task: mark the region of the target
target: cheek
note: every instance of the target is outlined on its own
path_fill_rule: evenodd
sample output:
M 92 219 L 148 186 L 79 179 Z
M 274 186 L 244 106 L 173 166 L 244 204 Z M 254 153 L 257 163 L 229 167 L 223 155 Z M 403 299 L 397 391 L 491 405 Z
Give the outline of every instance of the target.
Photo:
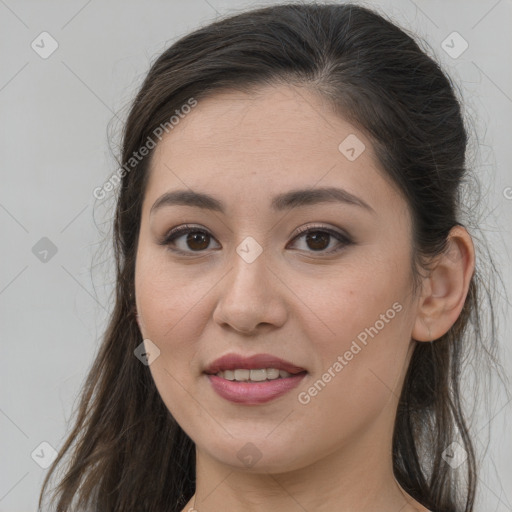
M 321 293 L 310 291 L 310 300 L 317 305 L 316 311 L 323 322 L 316 321 L 316 328 L 323 327 L 315 333 L 311 323 L 305 326 L 308 331 L 307 338 L 312 340 L 313 350 L 319 357 L 319 366 L 313 380 L 309 378 L 300 391 L 305 393 L 303 402 L 310 401 L 307 406 L 332 416 L 334 422 L 351 415 L 351 420 L 361 419 L 362 412 L 380 411 L 393 394 L 399 396 L 402 377 L 407 363 L 407 355 L 410 345 L 410 335 L 414 321 L 410 304 L 410 278 L 407 264 L 401 264 L 401 270 L 397 270 L 395 260 L 360 261 L 357 266 L 344 268 L 338 277 L 331 279 L 327 292 Z
M 135 278 L 137 306 L 143 337 L 149 339 L 158 347 L 160 354 L 151 364 L 149 368 L 158 391 L 167 408 L 181 425 L 189 425 L 204 422 L 206 418 L 201 418 L 201 409 L 190 405 L 193 380 L 200 370 L 192 365 L 196 362 L 197 343 L 193 340 L 198 340 L 203 329 L 199 318 L 201 306 L 201 298 L 204 294 L 199 279 L 196 284 L 185 274 L 170 271 L 169 265 L 157 258 L 142 254 L 138 257 Z
M 409 346 L 407 334 L 407 326 L 408 320 L 405 307 L 392 318 L 388 317 L 389 323 L 374 319 L 366 323 L 347 318 L 346 322 L 338 319 L 339 332 L 350 323 L 351 327 L 338 337 L 335 344 L 324 339 L 324 345 L 320 347 L 316 346 L 317 353 L 321 353 L 322 368 L 308 379 L 298 391 L 299 408 L 309 419 L 308 435 L 313 437 L 338 441 L 350 442 L 350 438 L 357 435 L 388 415 L 389 422 L 393 421 L 394 413 L 400 392 L 407 363 L 407 351 Z
M 201 298 L 204 294 L 208 283 L 203 279 L 198 278 L 197 273 L 193 274 L 186 269 L 178 268 L 173 269 L 165 255 L 165 251 L 159 251 L 155 254 L 144 250 L 138 253 L 135 275 L 135 284 L 137 308 L 143 329 L 143 334 L 156 343 L 158 341 L 167 343 L 173 340 L 178 340 L 182 337 L 178 334 L 189 320 L 189 316 L 195 316 L 195 311 L 199 311 L 201 307 Z
M 373 339 L 372 335 L 379 339 L 386 339 L 387 346 L 402 342 L 404 333 L 398 336 L 398 325 L 403 325 L 410 298 L 410 277 L 405 259 L 398 264 L 395 256 L 391 254 L 387 256 L 358 258 L 358 261 L 347 261 L 324 279 L 324 285 L 320 287 L 317 281 L 308 281 L 299 288 L 299 295 L 307 298 L 306 304 L 316 320 L 305 324 L 305 328 L 311 328 L 309 339 L 314 340 L 332 357 L 333 353 L 339 353 L 350 349 L 352 341 L 358 338 L 364 344 L 365 340 Z
M 180 404 L 187 403 L 188 398 L 182 387 L 189 388 L 193 378 L 200 372 L 196 355 L 198 341 L 204 328 L 201 322 L 202 297 L 205 293 L 200 279 L 192 279 L 184 273 L 172 272 L 168 263 L 156 257 L 151 257 L 141 254 L 137 262 L 135 278 L 137 307 L 142 335 L 146 339 L 150 339 L 158 348 L 160 352 L 159 357 L 149 366 L 155 383 L 167 407 L 174 413 Z

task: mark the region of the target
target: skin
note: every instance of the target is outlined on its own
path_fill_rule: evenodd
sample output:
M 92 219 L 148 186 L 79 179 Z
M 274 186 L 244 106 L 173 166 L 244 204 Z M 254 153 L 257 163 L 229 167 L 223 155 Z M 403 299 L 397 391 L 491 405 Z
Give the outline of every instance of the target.
M 182 511 L 334 511 L 402 512 L 427 510 L 402 490 L 393 477 L 391 447 L 394 420 L 403 379 L 415 344 L 438 338 L 451 327 L 461 312 L 474 266 L 474 250 L 469 234 L 459 226 L 450 233 L 449 252 L 438 259 L 434 271 L 424 277 L 419 293 L 413 294 L 411 266 L 411 219 L 407 202 L 384 174 L 364 133 L 334 113 L 312 90 L 283 85 L 261 87 L 250 94 L 228 91 L 204 99 L 159 143 L 152 158 L 150 175 L 143 205 L 136 266 L 136 304 L 141 334 L 159 347 L 160 355 L 149 367 L 162 400 L 196 446 L 197 493 Z M 220 356 L 233 352 L 246 355 L 269 353 L 305 368 L 308 373 L 299 387 L 268 403 L 257 405 L 233 404 L 215 393 L 203 369 Z M 341 187 L 368 203 L 374 211 L 342 203 L 317 204 L 277 213 L 269 205 L 273 195 L 296 188 Z M 309 389 L 350 346 L 360 333 L 374 324 L 397 302 L 403 307 L 308 404 L 299 403 L 298 394 Z M 163 193 L 178 189 L 188 189 L 213 195 L 226 204 L 226 214 L 183 205 L 166 206 L 150 214 L 151 207 Z M 158 243 L 171 228 L 187 223 L 210 232 L 203 243 L 187 244 L 184 234 L 174 244 L 190 255 L 179 255 Z M 297 228 L 315 225 L 349 233 L 355 243 L 344 246 L 331 236 L 319 252 L 303 235 L 296 239 Z M 346 158 L 337 147 L 351 133 L 367 147 L 353 162 Z M 236 248 L 250 235 L 264 250 L 250 265 L 237 254 Z M 236 455 L 249 441 L 261 458 L 250 468 Z M 341 251 L 327 254 L 338 246 Z

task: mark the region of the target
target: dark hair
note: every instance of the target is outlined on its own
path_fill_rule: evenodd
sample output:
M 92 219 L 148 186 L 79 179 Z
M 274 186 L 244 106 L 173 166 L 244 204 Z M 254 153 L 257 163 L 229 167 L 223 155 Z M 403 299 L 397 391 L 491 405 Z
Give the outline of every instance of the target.
M 123 134 L 121 180 L 114 223 L 114 246 L 116 266 L 115 306 L 100 350 L 88 375 L 73 428 L 43 485 L 39 506 L 50 477 L 67 452 L 72 456 L 54 496 L 59 512 L 72 510 L 121 511 L 180 511 L 195 491 L 195 446 L 166 409 L 148 369 L 132 354 L 142 339 L 135 317 L 134 274 L 142 205 L 152 151 L 138 162 L 130 161 L 160 126 L 169 126 L 169 117 L 193 98 L 198 101 L 221 90 L 248 91 L 263 85 L 287 84 L 305 87 L 328 100 L 336 112 L 368 134 L 384 171 L 407 200 L 412 218 L 415 285 L 433 257 L 443 252 L 451 228 L 460 224 L 461 184 L 465 180 L 468 137 L 460 105 L 451 82 L 437 63 L 402 29 L 370 9 L 354 5 L 290 4 L 261 8 L 216 21 L 179 39 L 154 62 L 132 105 Z M 450 331 L 431 343 L 417 343 L 409 366 L 398 407 L 393 438 L 393 463 L 395 478 L 406 492 L 433 512 L 473 512 L 476 487 L 476 457 L 461 403 L 460 384 L 462 361 L 472 348 L 485 346 L 481 318 L 481 292 L 489 296 L 476 268 L 462 312 Z M 465 484 L 444 460 L 441 453 L 456 439 L 467 453 Z M 494 326 L 490 343 L 483 352 L 491 356 L 495 347 Z

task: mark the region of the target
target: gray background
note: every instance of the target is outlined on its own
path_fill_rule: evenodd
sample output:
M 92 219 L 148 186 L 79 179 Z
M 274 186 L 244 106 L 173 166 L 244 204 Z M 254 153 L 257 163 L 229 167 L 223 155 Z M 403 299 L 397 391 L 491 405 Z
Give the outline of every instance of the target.
M 92 192 L 117 169 L 108 144 L 107 125 L 115 141 L 130 101 L 153 59 L 178 37 L 222 14 L 275 3 L 225 0 L 149 1 L 30 1 L 0 0 L 0 144 L 1 166 L 0 219 L 2 246 L 0 273 L 1 350 L 0 427 L 0 512 L 34 511 L 45 472 L 35 461 L 43 464 L 51 450 L 42 441 L 58 449 L 65 435 L 76 397 L 97 348 L 112 304 L 110 296 L 113 282 L 109 244 L 113 197 L 96 202 Z M 435 55 L 461 87 L 467 110 L 476 125 L 475 166 L 483 184 L 488 213 L 482 225 L 498 256 L 506 289 L 512 281 L 507 255 L 512 247 L 512 185 L 510 132 L 512 125 L 511 1 L 400 1 L 365 2 L 389 14 L 402 26 L 426 39 Z M 512 412 L 506 396 L 496 390 L 488 393 L 488 409 L 478 411 L 479 432 L 488 423 L 492 429 L 480 479 L 479 511 L 512 511 Z M 512 360 L 509 344 L 512 323 L 504 300 L 500 310 L 502 363 L 510 375 Z M 442 42 L 455 30 L 470 44 L 463 54 L 454 59 L 443 50 Z M 58 42 L 58 49 L 44 60 L 30 45 L 45 30 Z M 477 449 L 483 452 L 488 438 L 477 441 Z M 58 251 L 41 252 L 49 248 L 46 236 Z

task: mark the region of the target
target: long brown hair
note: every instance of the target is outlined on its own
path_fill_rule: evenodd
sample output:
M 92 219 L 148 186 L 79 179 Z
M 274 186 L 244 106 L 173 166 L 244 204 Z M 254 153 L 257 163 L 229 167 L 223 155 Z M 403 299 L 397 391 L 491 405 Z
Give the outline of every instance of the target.
M 469 141 L 460 105 L 450 79 L 405 31 L 372 10 L 355 5 L 289 4 L 257 9 L 219 20 L 179 39 L 154 62 L 132 105 L 123 131 L 121 168 L 113 235 L 116 270 L 115 304 L 103 342 L 88 375 L 72 429 L 45 480 L 40 497 L 40 508 L 52 474 L 68 454 L 68 463 L 52 498 L 58 512 L 73 510 L 159 512 L 179 512 L 195 491 L 195 449 L 192 441 L 178 425 L 159 396 L 149 370 L 133 354 L 142 340 L 135 316 L 134 273 L 142 204 L 152 150 L 143 158 L 133 158 L 162 128 L 171 131 L 170 117 L 193 99 L 197 102 L 217 91 L 235 89 L 245 91 L 263 84 L 293 84 L 309 88 L 330 101 L 340 114 L 368 133 L 383 168 L 407 200 L 412 214 L 415 282 L 431 257 L 443 252 L 450 229 L 461 222 L 461 185 L 467 178 L 466 149 Z M 460 384 L 463 360 L 473 354 L 491 358 L 497 365 L 492 299 L 485 314 L 490 315 L 491 334 L 487 339 L 482 319 L 482 299 L 492 298 L 478 262 L 462 313 L 447 334 L 431 343 L 416 343 L 398 406 L 393 441 L 393 464 L 396 479 L 407 493 L 432 511 L 473 512 L 477 475 L 475 452 L 461 402 Z M 442 459 L 443 451 L 456 439 L 466 451 L 465 480 Z

